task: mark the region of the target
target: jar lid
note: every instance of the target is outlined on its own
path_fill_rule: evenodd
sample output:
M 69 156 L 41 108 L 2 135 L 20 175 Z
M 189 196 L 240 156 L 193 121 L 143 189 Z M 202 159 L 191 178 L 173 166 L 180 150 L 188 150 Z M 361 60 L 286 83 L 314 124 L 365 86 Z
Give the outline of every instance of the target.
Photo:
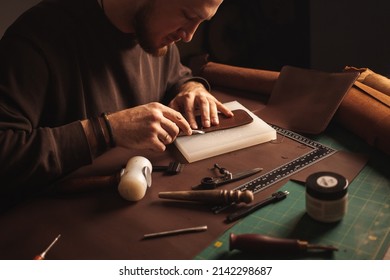
M 306 192 L 313 197 L 322 200 L 334 200 L 339 199 L 345 196 L 347 192 L 348 184 L 348 180 L 341 175 L 333 172 L 318 172 L 310 175 L 306 180 Z

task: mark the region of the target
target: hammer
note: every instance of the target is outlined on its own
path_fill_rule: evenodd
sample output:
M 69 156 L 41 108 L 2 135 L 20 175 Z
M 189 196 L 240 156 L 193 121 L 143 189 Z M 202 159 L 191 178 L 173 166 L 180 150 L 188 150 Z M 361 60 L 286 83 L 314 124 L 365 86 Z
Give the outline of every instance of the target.
M 76 178 L 69 178 L 60 182 L 55 185 L 55 190 L 65 193 L 72 193 L 86 191 L 94 189 L 100 189 L 110 187 L 117 187 L 121 197 L 129 201 L 137 201 L 143 198 L 146 193 L 147 188 L 151 186 L 152 180 L 151 174 L 152 172 L 152 165 L 147 158 L 140 156 L 137 156 L 130 158 L 125 167 L 119 172 L 112 175 L 104 176 L 96 176 Z

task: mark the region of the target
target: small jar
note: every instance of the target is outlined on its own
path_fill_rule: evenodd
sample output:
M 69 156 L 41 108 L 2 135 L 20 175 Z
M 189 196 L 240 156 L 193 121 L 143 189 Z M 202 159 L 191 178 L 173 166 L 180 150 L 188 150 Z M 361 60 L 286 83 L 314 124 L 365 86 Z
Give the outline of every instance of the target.
M 330 172 L 318 172 L 309 176 L 306 181 L 306 210 L 308 215 L 317 221 L 329 223 L 340 221 L 347 212 L 348 202 L 348 195 L 347 191 L 348 187 L 348 180 L 344 177 L 336 173 Z

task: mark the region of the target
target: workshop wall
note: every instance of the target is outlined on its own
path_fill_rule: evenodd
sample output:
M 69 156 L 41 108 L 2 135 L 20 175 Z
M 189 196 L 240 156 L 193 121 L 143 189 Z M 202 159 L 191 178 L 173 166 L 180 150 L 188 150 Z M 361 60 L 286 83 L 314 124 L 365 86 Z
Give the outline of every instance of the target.
M 390 9 L 390 1 L 376 0 L 357 0 L 353 1 L 345 0 L 330 1 L 322 0 L 225 0 L 216 16 L 210 22 L 204 23 L 196 34 L 191 44 L 179 44 L 185 64 L 191 56 L 205 53 L 209 53 L 212 60 L 235 65 L 276 70 L 287 64 L 327 71 L 338 71 L 347 65 L 359 67 L 368 67 L 383 75 L 390 76 L 390 18 L 387 13 Z M 41 0 L 2 0 L 0 6 L 0 36 L 2 36 L 8 26 L 24 11 Z
M 390 10 L 390 1 L 376 0 L 341 0 L 335 1 L 315 0 L 225 0 L 216 16 L 196 35 L 193 45 L 185 44 L 179 44 L 184 58 L 203 53 L 210 53 L 212 59 L 222 63 L 273 70 L 279 70 L 284 65 L 291 65 L 311 68 L 326 71 L 339 71 L 347 65 L 359 67 L 367 67 L 386 76 L 390 76 L 390 18 L 387 14 Z
M 304 67 L 310 67 L 310 20 L 309 0 L 242 0 L 238 1 L 232 0 L 225 0 L 212 20 L 204 23 L 203 34 L 198 34 L 197 38 L 203 41 L 197 45 L 202 45 L 203 50 L 187 49 L 184 43 L 180 45 L 184 52 L 208 52 L 211 60 L 232 65 L 266 69 L 279 70 L 282 66 L 287 64 Z
M 376 0 L 339 0 L 335 1 L 317 0 L 312 0 L 311 3 L 311 64 L 313 68 L 328 70 L 336 70 L 344 68 L 345 65 L 360 67 L 368 67 L 377 72 L 390 77 L 390 19 L 389 15 L 390 7 L 390 1 Z

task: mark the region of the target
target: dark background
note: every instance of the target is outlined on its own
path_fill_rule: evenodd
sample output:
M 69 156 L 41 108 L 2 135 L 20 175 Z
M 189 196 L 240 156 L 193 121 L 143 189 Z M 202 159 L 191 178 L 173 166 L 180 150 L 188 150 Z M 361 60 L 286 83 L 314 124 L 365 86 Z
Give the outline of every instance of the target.
M 208 53 L 211 60 L 233 65 L 278 70 L 286 64 L 304 67 L 310 67 L 310 13 L 308 0 L 294 1 L 289 0 L 279 1 L 243 0 L 239 1 L 225 0 L 214 18 L 209 22 L 205 22 L 200 37 L 203 41 L 198 51 Z
M 208 53 L 213 61 L 241 66 L 274 70 L 279 70 L 284 65 L 290 65 L 326 71 L 340 71 L 346 66 L 367 67 L 386 76 L 390 76 L 390 1 L 378 0 L 367 1 L 363 0 L 340 0 L 334 1 L 320 0 L 225 0 L 215 17 L 210 22 L 204 23 L 194 38 L 192 44 L 179 44 L 185 62 L 193 55 Z
M 189 58 L 194 55 L 208 53 L 213 61 L 235 65 L 274 70 L 279 70 L 284 65 L 293 65 L 327 71 L 339 71 L 346 66 L 367 67 L 386 76 L 390 76 L 390 1 L 386 0 L 224 0 L 216 16 L 209 22 L 202 24 L 192 42 L 188 44 L 179 43 L 184 63 L 188 62 Z M 13 22 L 19 14 L 40 0 L 0 0 L 0 37 L 4 32 L 7 26 Z

